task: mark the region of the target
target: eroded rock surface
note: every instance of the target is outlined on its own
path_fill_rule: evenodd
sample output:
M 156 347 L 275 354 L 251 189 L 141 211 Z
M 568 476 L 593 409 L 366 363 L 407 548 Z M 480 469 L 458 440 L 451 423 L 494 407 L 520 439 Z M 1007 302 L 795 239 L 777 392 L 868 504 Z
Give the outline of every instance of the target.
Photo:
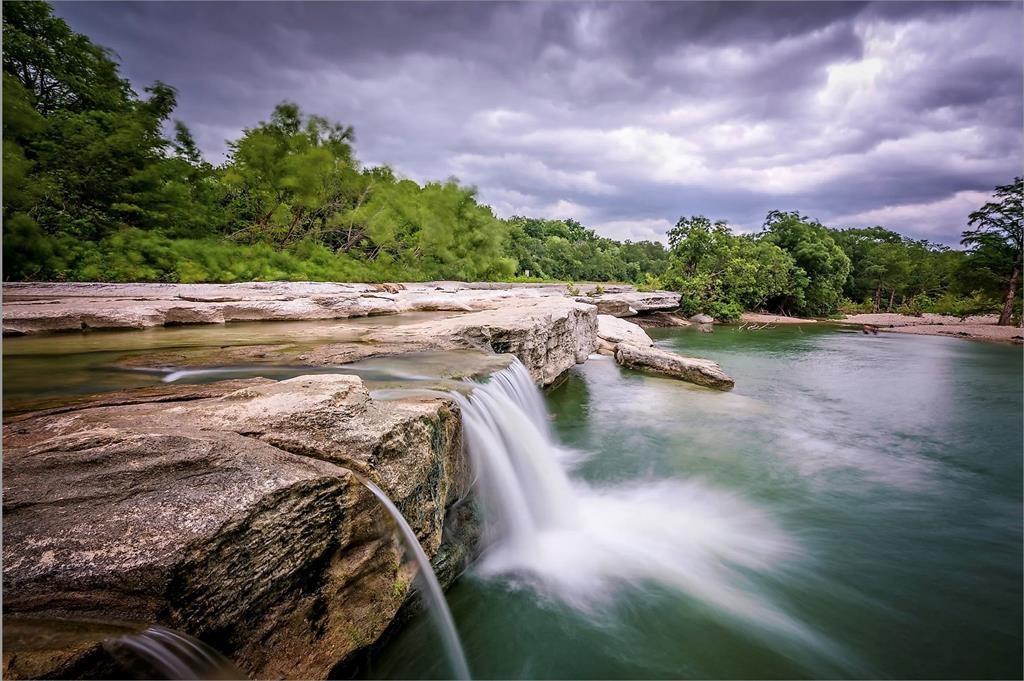
M 627 343 L 619 343 L 616 347 L 614 355 L 617 362 L 623 366 L 674 378 L 700 385 L 721 390 L 730 390 L 734 385 L 733 379 L 723 372 L 719 364 L 710 360 L 686 357 L 653 347 L 643 347 Z
M 597 306 L 599 314 L 606 314 L 618 317 L 628 317 L 643 313 L 674 310 L 678 308 L 681 296 L 676 293 L 664 291 L 639 292 L 630 287 L 625 287 L 626 290 L 607 290 L 600 294 L 593 293 L 576 299 L 582 302 L 586 302 Z
M 613 352 L 615 345 L 621 342 L 625 342 L 644 347 L 654 346 L 654 342 L 643 328 L 631 322 L 608 315 L 597 315 L 598 327 L 597 334 L 600 340 L 604 341 L 604 347 L 611 346 Z
M 406 515 L 429 556 L 439 554 L 447 508 L 467 492 L 468 476 L 464 467 L 457 407 L 441 397 L 374 402 L 357 377 L 319 374 L 276 383 L 259 379 L 203 386 L 204 397 L 196 398 L 194 386 L 181 388 L 188 401 L 174 401 L 164 392 L 147 401 L 73 408 L 15 418 L 4 425 L 4 614 L 161 623 L 205 640 L 255 677 L 324 678 L 341 659 L 377 640 L 406 598 L 412 572 L 398 560 L 400 553 L 376 499 L 353 478 L 352 469 L 376 479 Z M 56 657 L 64 667 L 79 669 L 66 657 Z
M 136 329 L 175 324 L 198 324 L 262 320 L 308 320 L 337 319 L 418 311 L 453 311 L 472 312 L 553 299 L 573 299 L 597 306 L 601 313 L 623 316 L 678 308 L 679 294 L 661 291 L 639 292 L 629 286 L 609 286 L 598 293 L 596 285 L 583 286 L 581 295 L 571 296 L 567 286 L 555 284 L 527 284 L 432 282 L 412 284 L 345 284 L 302 282 L 255 282 L 234 284 L 111 284 L 89 283 L 4 283 L 4 335 L 91 329 Z
M 366 337 L 368 341 L 392 346 L 427 347 L 446 349 L 465 347 L 488 348 L 494 352 L 514 354 L 522 361 L 538 384 L 548 385 L 577 363 L 582 363 L 596 348 L 597 318 L 594 307 L 562 297 L 550 297 L 521 302 L 470 314 L 380 330 Z

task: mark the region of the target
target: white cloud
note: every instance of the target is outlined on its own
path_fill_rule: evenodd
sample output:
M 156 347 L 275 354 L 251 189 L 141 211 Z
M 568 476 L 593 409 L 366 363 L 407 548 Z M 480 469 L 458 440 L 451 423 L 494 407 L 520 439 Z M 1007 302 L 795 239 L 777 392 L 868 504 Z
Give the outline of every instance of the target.
M 946 198 L 932 202 L 910 203 L 884 206 L 849 215 L 835 217 L 829 222 L 835 226 L 860 228 L 881 225 L 899 231 L 904 231 L 923 238 L 940 238 L 950 241 L 949 235 L 957 235 L 967 227 L 967 216 L 993 197 L 991 192 L 973 191 L 960 191 Z
M 658 241 L 667 244 L 667 232 L 674 226 L 673 222 L 667 219 L 641 219 L 639 220 L 615 220 L 596 223 L 592 225 L 595 230 L 604 235 L 621 240 L 639 241 L 643 240 Z
M 576 218 L 609 235 L 632 239 L 660 238 L 678 215 L 700 213 L 754 230 L 769 208 L 797 209 L 829 222 L 878 223 L 954 242 L 981 189 L 1010 180 L 1024 165 L 1024 135 L 1021 130 L 1024 33 L 1020 4 L 871 6 L 866 9 L 822 3 L 724 5 L 712 12 L 699 3 L 580 4 L 313 3 L 297 13 L 275 3 L 255 4 L 238 13 L 210 3 L 140 3 L 121 13 L 103 3 L 58 4 L 58 12 L 95 19 L 86 30 L 123 55 L 137 88 L 158 77 L 179 87 L 181 108 L 175 115 L 191 125 L 204 151 L 223 153 L 223 140 L 266 116 L 283 98 L 356 128 L 358 156 L 369 164 L 389 163 L 399 174 L 421 181 L 455 176 L 476 187 L 497 213 Z M 299 14 L 308 24 L 281 28 Z M 193 35 L 187 46 L 166 35 Z M 187 17 L 173 33 L 168 28 L 175 17 Z

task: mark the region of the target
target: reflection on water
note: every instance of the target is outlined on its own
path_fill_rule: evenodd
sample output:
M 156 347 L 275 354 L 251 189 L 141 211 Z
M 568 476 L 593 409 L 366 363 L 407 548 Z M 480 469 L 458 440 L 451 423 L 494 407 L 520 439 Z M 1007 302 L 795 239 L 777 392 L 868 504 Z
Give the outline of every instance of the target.
M 206 383 L 221 380 L 260 377 L 281 380 L 301 375 L 324 373 L 342 373 L 358 375 L 373 388 L 399 387 L 412 383 L 431 382 L 442 388 L 450 387 L 447 380 L 486 375 L 505 366 L 508 359 L 473 351 L 411 353 L 403 356 L 372 358 L 337 366 L 307 366 L 275 360 L 273 348 L 304 350 L 284 353 L 287 358 L 324 343 L 359 343 L 366 333 L 378 327 L 412 323 L 449 316 L 453 313 L 411 313 L 399 315 L 343 320 L 299 322 L 263 322 L 159 328 L 137 331 L 103 332 L 41 335 L 5 339 L 3 357 L 4 381 L 4 414 L 56 405 L 69 396 L 155 386 L 165 383 Z M 183 358 L 196 350 L 211 349 L 209 362 L 216 362 L 218 349 L 255 346 L 250 360 L 232 365 L 198 366 L 175 366 L 177 353 Z
M 356 341 L 369 331 L 455 316 L 462 313 L 442 312 L 408 312 L 403 314 L 328 320 L 236 322 L 224 324 L 206 324 L 160 327 L 123 331 L 113 330 L 44 334 L 4 338 L 4 355 L 43 355 L 64 356 L 76 353 L 151 350 L 193 347 L 217 347 L 298 342 L 319 343 Z
M 1022 663 L 1022 358 L 1019 348 L 976 344 L 953 339 L 891 335 L 867 336 L 824 328 L 794 328 L 746 332 L 723 328 L 710 335 L 683 330 L 654 330 L 658 345 L 717 360 L 737 381 L 734 392 L 721 393 L 621 369 L 607 358 L 591 359 L 548 397 L 558 441 L 588 455 L 572 464 L 570 475 L 579 495 L 596 497 L 580 507 L 598 540 L 579 547 L 564 536 L 552 541 L 549 555 L 566 559 L 537 564 L 516 553 L 504 570 L 493 570 L 488 557 L 448 594 L 474 672 L 486 678 L 801 678 L 815 677 L 1018 678 Z M 379 678 L 439 677 L 445 670 L 431 661 L 429 628 L 418 621 L 377 657 L 370 673 Z M 767 637 L 746 618 L 722 617 L 728 605 L 700 596 L 724 576 L 724 589 L 779 609 L 825 646 L 797 636 Z M 707 574 L 696 558 L 708 546 L 743 558 L 736 573 Z M 691 585 L 657 577 L 659 555 L 673 553 L 673 546 L 685 546 L 662 574 L 680 573 L 692 579 Z M 561 596 L 579 588 L 587 608 Z M 603 572 L 618 577 L 612 582 L 586 580 Z M 538 571 L 552 592 L 536 589 Z

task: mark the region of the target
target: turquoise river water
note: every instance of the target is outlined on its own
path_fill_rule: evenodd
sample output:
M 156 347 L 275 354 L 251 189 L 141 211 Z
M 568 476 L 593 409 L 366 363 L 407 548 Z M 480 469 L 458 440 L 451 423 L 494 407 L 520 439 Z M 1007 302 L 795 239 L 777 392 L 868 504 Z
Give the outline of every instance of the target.
M 889 334 L 874 336 L 828 327 L 794 326 L 750 332 L 723 326 L 710 335 L 687 330 L 652 330 L 659 346 L 717 360 L 737 381 L 733 392 L 721 393 L 623 370 L 607 357 L 593 357 L 546 397 L 556 441 L 568 451 L 562 462 L 582 498 L 593 499 L 584 540 L 568 542 L 538 567 L 504 571 L 471 569 L 447 594 L 472 672 L 476 678 L 1022 678 L 1022 349 L 943 338 Z M 437 678 L 449 673 L 430 619 L 421 616 L 371 659 L 367 672 L 375 678 Z

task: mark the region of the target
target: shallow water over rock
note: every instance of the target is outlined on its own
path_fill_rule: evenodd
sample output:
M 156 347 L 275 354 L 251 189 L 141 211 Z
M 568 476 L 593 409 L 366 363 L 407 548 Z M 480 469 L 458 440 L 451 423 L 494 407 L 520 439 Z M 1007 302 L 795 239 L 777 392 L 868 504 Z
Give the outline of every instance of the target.
M 378 351 L 380 347 L 364 342 L 365 336 L 382 330 L 452 317 L 454 313 L 410 313 L 366 319 L 289 322 L 262 322 L 49 335 L 8 338 L 4 342 L 4 413 L 59 406 L 75 395 L 111 392 L 171 383 L 207 383 L 220 380 L 259 377 L 281 380 L 301 375 L 324 373 L 356 374 L 375 389 L 428 381 L 447 388 L 446 380 L 484 376 L 507 365 L 508 360 L 486 352 L 462 350 L 409 352 L 394 356 L 358 358 Z M 315 365 L 309 362 L 309 354 L 322 347 L 351 348 L 351 361 Z

